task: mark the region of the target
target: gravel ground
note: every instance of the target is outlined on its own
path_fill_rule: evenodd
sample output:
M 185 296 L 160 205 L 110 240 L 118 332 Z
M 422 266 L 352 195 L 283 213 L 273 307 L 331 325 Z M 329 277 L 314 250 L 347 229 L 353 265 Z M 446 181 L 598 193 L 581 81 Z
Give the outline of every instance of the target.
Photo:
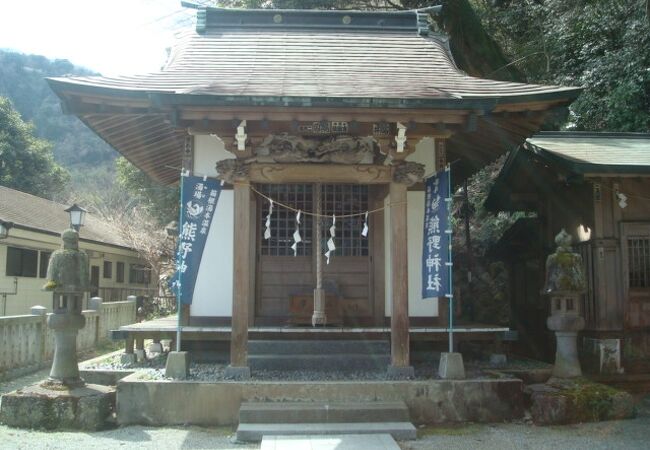
M 632 420 L 603 422 L 565 426 L 539 427 L 530 424 L 522 423 L 487 425 L 467 425 L 455 428 L 427 428 L 419 430 L 420 437 L 417 441 L 401 442 L 399 447 L 403 450 L 458 449 L 492 449 L 497 450 L 520 449 L 542 449 L 557 450 L 580 449 L 594 450 L 601 449 L 650 449 L 648 437 L 650 430 L 650 395 L 639 406 L 639 416 Z
M 368 370 L 332 370 L 324 371 L 302 370 L 279 371 L 258 369 L 251 372 L 251 381 L 357 381 L 361 380 L 374 381 L 388 380 L 386 371 Z M 226 365 L 210 363 L 191 363 L 189 380 L 198 381 L 224 381 L 229 379 L 224 372 Z M 415 368 L 415 380 L 438 379 L 437 367 L 422 366 Z M 158 369 L 142 369 L 143 377 L 152 380 L 165 380 L 164 368 Z M 477 379 L 486 377 L 480 371 L 473 372 L 469 371 L 469 377 Z

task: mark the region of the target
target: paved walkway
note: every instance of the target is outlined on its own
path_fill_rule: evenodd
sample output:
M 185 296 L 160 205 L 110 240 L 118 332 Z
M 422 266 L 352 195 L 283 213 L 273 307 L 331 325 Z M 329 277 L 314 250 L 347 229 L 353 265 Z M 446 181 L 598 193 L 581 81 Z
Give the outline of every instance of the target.
M 639 404 L 639 416 L 632 420 L 543 428 L 524 423 L 487 425 L 467 425 L 460 427 L 447 427 L 425 428 L 419 430 L 420 440 L 399 443 L 401 450 L 428 450 L 437 448 L 452 449 L 493 449 L 497 450 L 520 449 L 547 449 L 552 450 L 583 449 L 590 450 L 624 448 L 629 449 L 650 449 L 650 395 Z M 16 429 L 0 426 L 0 449 L 23 449 L 27 450 L 46 449 L 136 449 L 140 450 L 189 449 L 230 449 L 235 450 L 260 449 L 260 444 L 235 444 L 231 442 L 232 428 L 168 427 L 162 428 L 134 426 L 99 432 L 47 432 Z M 34 383 L 46 377 L 49 371 L 40 372 L 8 382 L 0 382 L 0 394 Z

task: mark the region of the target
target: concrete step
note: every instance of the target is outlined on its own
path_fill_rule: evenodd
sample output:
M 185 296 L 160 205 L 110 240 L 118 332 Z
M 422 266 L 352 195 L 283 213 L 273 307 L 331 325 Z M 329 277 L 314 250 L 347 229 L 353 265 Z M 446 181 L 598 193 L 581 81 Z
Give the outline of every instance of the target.
M 351 354 L 342 354 L 286 355 L 285 354 L 249 355 L 248 361 L 249 365 L 252 370 L 274 370 L 281 371 L 304 370 L 315 371 L 376 370 L 385 371 L 390 362 L 390 355 L 385 355 Z
M 415 427 L 409 422 L 359 422 L 355 423 L 314 423 L 292 424 L 255 424 L 241 423 L 237 429 L 236 435 L 238 441 L 257 442 L 261 441 L 264 436 L 275 436 L 280 435 L 284 436 L 297 435 L 314 435 L 389 434 L 396 440 L 413 440 L 417 437 Z
M 296 340 L 292 341 L 288 340 L 250 340 L 248 350 L 250 355 L 280 354 L 295 355 L 347 354 L 352 353 L 361 354 L 385 354 L 390 353 L 390 343 L 386 340 Z
M 348 435 L 316 435 L 270 436 L 264 436 L 261 445 L 261 450 L 303 450 L 307 449 L 328 450 L 400 450 L 399 446 L 389 434 L 376 434 L 354 435 L 346 434 Z
M 405 403 L 400 401 L 390 402 L 380 402 L 334 402 L 330 403 L 318 402 L 250 402 L 242 403 L 239 413 L 239 422 L 248 424 L 259 423 L 271 424 L 276 423 L 345 423 L 366 422 L 406 422 L 410 421 L 408 408 Z

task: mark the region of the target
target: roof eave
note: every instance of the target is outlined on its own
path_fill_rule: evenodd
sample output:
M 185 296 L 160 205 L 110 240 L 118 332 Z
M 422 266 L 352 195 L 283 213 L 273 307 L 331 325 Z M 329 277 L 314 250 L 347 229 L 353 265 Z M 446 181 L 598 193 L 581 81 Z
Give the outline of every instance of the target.
M 14 222 L 13 223 L 12 228 L 20 229 L 22 230 L 40 233 L 46 235 L 59 237 L 62 233 L 26 225 Z M 105 242 L 107 241 L 101 241 L 84 237 L 79 237 L 79 241 L 93 244 L 102 245 L 125 250 L 136 252 L 136 250 L 131 247 L 115 243 Z
M 49 85 L 60 97 L 73 92 L 91 95 L 146 99 L 154 106 L 204 106 L 221 107 L 226 106 L 265 107 L 335 107 L 415 109 L 473 109 L 491 112 L 497 105 L 536 102 L 560 102 L 568 104 L 577 98 L 583 88 L 562 88 L 555 91 L 533 94 L 514 95 L 430 98 L 323 97 L 269 96 L 244 96 L 182 93 L 113 88 L 76 82 L 72 80 L 59 78 L 46 78 Z

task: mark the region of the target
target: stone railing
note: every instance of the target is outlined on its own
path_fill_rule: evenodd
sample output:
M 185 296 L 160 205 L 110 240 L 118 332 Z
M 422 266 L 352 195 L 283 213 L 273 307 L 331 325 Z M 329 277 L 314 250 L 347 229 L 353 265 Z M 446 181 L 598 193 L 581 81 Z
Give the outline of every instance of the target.
M 52 359 L 54 351 L 54 333 L 47 326 L 47 316 L 45 308 L 37 306 L 32 309 L 32 315 L 0 317 L 0 379 L 8 378 L 40 369 Z M 108 340 L 108 331 L 136 322 L 136 304 L 134 300 L 102 304 L 101 299 L 93 298 L 89 305 L 92 309 L 83 311 L 86 321 L 84 328 L 80 330 L 77 339 L 77 351 L 85 351 L 93 349 L 99 344 Z

